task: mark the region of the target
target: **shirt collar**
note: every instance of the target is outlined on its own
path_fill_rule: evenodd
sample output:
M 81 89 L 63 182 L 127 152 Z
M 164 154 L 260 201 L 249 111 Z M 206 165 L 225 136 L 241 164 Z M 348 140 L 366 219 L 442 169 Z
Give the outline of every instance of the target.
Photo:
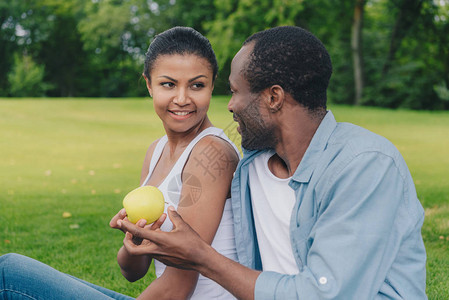
M 250 163 L 256 157 L 265 151 L 267 150 L 248 150 L 242 147 L 243 157 L 239 164 L 244 165 L 246 165 Z
M 293 176 L 292 175 L 292 180 L 303 183 L 307 183 L 310 179 L 320 158 L 326 147 L 329 139 L 332 133 L 336 127 L 337 123 L 331 111 L 329 110 L 321 122 L 310 143 L 300 163 Z

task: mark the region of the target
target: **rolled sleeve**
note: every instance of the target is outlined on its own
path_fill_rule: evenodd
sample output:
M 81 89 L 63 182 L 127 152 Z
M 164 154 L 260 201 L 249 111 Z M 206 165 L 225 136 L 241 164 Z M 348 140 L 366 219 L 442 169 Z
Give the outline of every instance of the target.
M 255 299 L 275 299 L 276 292 L 278 283 L 283 279 L 281 278 L 290 275 L 283 275 L 275 272 L 265 271 L 260 274 L 257 279 L 255 289 Z

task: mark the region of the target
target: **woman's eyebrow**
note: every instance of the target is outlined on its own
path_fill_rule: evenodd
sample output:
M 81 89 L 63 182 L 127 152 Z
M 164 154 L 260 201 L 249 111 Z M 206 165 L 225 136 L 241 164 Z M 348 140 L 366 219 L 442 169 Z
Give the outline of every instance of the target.
M 179 82 L 177 80 L 165 75 L 161 75 L 160 77 L 159 75 L 159 79 L 161 77 L 166 78 L 172 81 L 177 82 Z
M 206 78 L 208 77 L 204 75 L 200 75 L 198 76 L 197 76 L 189 80 L 189 83 L 203 77 Z
M 207 76 L 205 75 L 199 75 L 193 78 L 188 81 L 189 83 L 194 81 L 200 78 L 207 78 Z M 177 83 L 179 81 L 166 75 L 161 75 L 160 77 L 159 75 L 159 79 L 161 77 L 166 78 L 172 81 Z

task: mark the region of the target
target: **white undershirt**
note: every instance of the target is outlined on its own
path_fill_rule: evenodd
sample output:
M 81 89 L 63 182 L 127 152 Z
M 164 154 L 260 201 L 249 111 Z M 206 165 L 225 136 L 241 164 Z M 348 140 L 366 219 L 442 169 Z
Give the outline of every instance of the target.
M 277 177 L 268 169 L 268 161 L 275 153 L 273 150 L 262 154 L 255 158 L 249 167 L 249 179 L 252 206 L 258 243 L 264 271 L 273 271 L 284 274 L 297 274 L 299 271 L 294 257 L 292 251 L 289 226 L 293 207 L 295 203 L 295 192 L 288 184 L 291 178 L 283 179 Z

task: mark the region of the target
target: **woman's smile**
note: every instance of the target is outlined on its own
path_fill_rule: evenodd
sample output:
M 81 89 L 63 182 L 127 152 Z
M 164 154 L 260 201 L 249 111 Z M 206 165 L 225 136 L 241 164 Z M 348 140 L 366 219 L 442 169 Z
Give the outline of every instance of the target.
M 191 117 L 192 115 L 195 111 L 182 111 L 168 110 L 172 117 L 177 120 L 184 120 Z

